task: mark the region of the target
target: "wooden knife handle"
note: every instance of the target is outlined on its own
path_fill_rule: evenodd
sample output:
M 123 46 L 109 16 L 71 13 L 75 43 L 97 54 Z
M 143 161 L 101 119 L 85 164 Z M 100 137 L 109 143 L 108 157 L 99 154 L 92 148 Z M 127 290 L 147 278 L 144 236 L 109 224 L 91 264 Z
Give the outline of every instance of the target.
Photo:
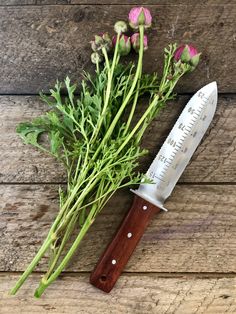
M 90 276 L 90 283 L 105 292 L 110 292 L 115 284 L 142 236 L 149 222 L 152 218 L 154 214 L 162 211 L 157 207 L 138 196 L 135 196 L 131 209 L 128 212 L 113 239 L 104 252 Z

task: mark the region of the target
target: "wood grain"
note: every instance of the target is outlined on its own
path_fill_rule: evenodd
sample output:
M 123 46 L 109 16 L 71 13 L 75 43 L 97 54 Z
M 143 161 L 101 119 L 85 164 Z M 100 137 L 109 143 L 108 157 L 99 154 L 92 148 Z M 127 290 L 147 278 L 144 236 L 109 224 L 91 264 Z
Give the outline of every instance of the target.
M 16 127 L 20 122 L 29 121 L 33 118 L 42 114 L 49 108 L 41 102 L 38 97 L 16 96 L 18 97 L 10 96 L 0 97 L 0 108 L 1 112 L 0 121 L 0 152 L 1 156 L 0 163 L 0 178 L 1 182 L 38 182 L 43 181 L 60 182 L 66 180 L 63 168 L 56 162 L 54 158 L 40 151 L 29 145 L 24 144 L 16 132 Z
M 125 5 L 129 4 L 138 5 L 155 5 L 166 4 L 164 5 L 176 4 L 176 0 L 129 0 L 129 2 L 122 0 L 124 1 L 116 0 L 84 0 L 1 0 L 0 5 L 8 6 L 9 5 L 53 5 L 57 4 L 64 5 L 82 4 L 91 5 L 107 5 L 105 4 L 112 5 Z M 232 0 L 198 0 L 197 4 L 213 5 L 218 4 L 224 5 L 228 4 L 232 4 Z M 178 5 L 182 4 L 187 5 L 192 5 L 196 4 L 195 0 L 178 0 Z
M 35 94 L 42 89 L 47 90 L 57 78 L 61 79 L 68 75 L 75 79 L 79 80 L 83 69 L 91 70 L 89 42 L 96 33 L 103 31 L 112 31 L 112 25 L 118 19 L 124 19 L 127 15 L 131 6 L 123 5 L 107 5 L 62 5 L 42 6 L 0 6 L 0 13 L 1 43 L 0 62 L 2 75 L 0 94 L 20 94 L 24 93 Z M 213 80 L 218 80 L 220 92 L 236 92 L 236 84 L 235 48 L 236 8 L 235 4 L 220 5 L 195 4 L 191 3 L 186 5 L 164 4 L 150 6 L 155 20 L 150 36 L 150 48 L 145 54 L 144 66 L 145 71 L 161 70 L 162 64 L 162 50 L 170 42 L 186 43 L 193 42 L 203 53 L 202 61 L 197 70 L 182 81 L 178 88 L 179 92 L 192 92 L 200 88 L 203 84 Z
M 15 131 L 17 124 L 21 122 L 30 120 L 46 111 L 49 108 L 41 102 L 38 97 L 26 96 L 0 96 L 0 108 L 1 112 L 0 119 L 0 182 L 61 182 L 66 180 L 63 168 L 51 157 L 28 145 L 24 145 Z M 194 155 L 190 163 L 181 178 L 181 182 L 236 182 L 236 168 L 235 133 L 234 129 L 236 117 L 236 96 L 220 96 L 217 111 L 213 121 L 204 139 Z M 162 113 L 159 118 L 155 119 L 147 131 L 143 140 L 143 146 L 150 151 L 149 155 L 144 158 L 141 163 L 140 170 L 145 172 L 148 166 L 156 154 L 166 137 L 184 106 L 188 100 L 190 96 L 180 96 L 177 101 L 170 103 Z M 144 108 L 140 103 L 139 116 Z
M 36 313 L 40 314 L 47 313 L 72 313 L 91 314 L 95 313 L 100 314 L 106 314 L 110 313 L 115 314 L 125 313 L 130 314 L 173 314 L 202 314 L 213 314 L 236 313 L 236 278 L 220 278 L 202 279 L 191 277 L 167 278 L 161 278 L 156 275 L 141 274 L 129 276 L 125 275 L 121 277 L 115 289 L 108 295 L 97 290 L 88 283 L 88 275 L 83 275 L 77 274 L 73 276 L 68 275 L 64 276 L 49 288 L 45 294 L 38 300 L 33 299 L 32 294 L 39 280 L 39 275 L 33 275 L 25 284 L 17 296 L 11 297 L 8 294 L 9 289 L 13 286 L 17 278 L 16 274 L 0 274 L 0 296 L 1 314 L 8 314 L 23 313 L 21 314 Z
M 236 271 L 236 230 L 235 185 L 178 185 L 170 199 L 165 205 L 170 211 L 156 215 L 131 258 L 125 270 L 131 272 L 169 272 L 173 273 L 184 272 L 232 273 Z M 0 271 L 23 271 L 33 257 L 43 240 L 58 210 L 57 203 L 57 186 L 53 185 L 0 185 L 0 236 L 1 240 L 0 253 Z M 132 202 L 133 194 L 126 189 L 116 194 L 90 229 L 67 271 L 91 271 L 110 240 Z M 46 270 L 46 259 L 43 259 L 37 270 Z

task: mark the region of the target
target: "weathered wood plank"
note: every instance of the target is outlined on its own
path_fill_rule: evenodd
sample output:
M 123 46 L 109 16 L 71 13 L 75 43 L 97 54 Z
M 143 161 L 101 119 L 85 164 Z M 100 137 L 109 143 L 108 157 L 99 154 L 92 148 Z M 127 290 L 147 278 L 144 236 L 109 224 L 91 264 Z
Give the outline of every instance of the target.
M 48 109 L 37 97 L 15 96 L 2 96 L 0 99 L 0 111 L 1 109 L 0 124 L 1 129 L 0 136 L 0 182 L 60 182 L 65 181 L 64 171 L 53 158 L 28 145 L 24 145 L 18 136 L 15 131 L 16 125 L 20 122 L 29 120 L 41 114 Z M 236 182 L 236 166 L 235 133 L 234 128 L 236 116 L 236 110 L 235 106 L 236 96 L 221 96 L 219 100 L 217 111 L 212 124 L 205 138 L 194 155 L 192 161 L 188 166 L 181 179 L 182 182 Z M 188 96 L 181 96 L 178 100 L 169 105 L 157 119 L 152 124 L 146 134 L 143 141 L 143 146 L 149 149 L 150 153 L 143 161 L 140 170 L 145 172 L 152 159 L 153 159 L 168 133 L 172 127 L 179 114 L 189 98 Z M 140 113 L 142 108 L 140 104 Z
M 48 5 L 61 4 L 59 5 L 66 4 L 71 4 L 102 5 L 117 5 L 115 4 L 124 5 L 128 4 L 139 5 L 155 5 L 166 4 L 164 5 L 176 4 L 176 0 L 129 0 L 129 2 L 122 0 L 124 1 L 116 0 L 99 0 L 101 1 L 95 0 L 1 0 L 0 5 L 6 5 L 4 6 L 11 5 Z M 212 5 L 219 4 L 225 5 L 228 4 L 232 4 L 232 0 L 199 0 L 197 4 L 203 4 L 207 5 L 214 4 Z M 185 5 L 190 5 L 188 4 L 194 5 L 196 2 L 193 0 L 179 0 L 178 5 L 184 4 Z
M 166 206 L 170 212 L 160 214 L 155 217 L 142 239 L 127 266 L 125 271 L 134 272 L 216 272 L 220 273 L 236 272 L 236 216 L 235 207 L 236 197 L 234 185 L 178 185 Z M 1 240 L 0 253 L 0 271 L 22 271 L 31 260 L 42 242 L 57 212 L 57 186 L 47 185 L 0 185 L 0 236 Z M 118 193 L 110 202 L 104 211 L 97 219 L 87 235 L 67 271 L 91 271 L 103 250 L 106 246 L 120 223 L 124 214 L 130 207 L 133 195 L 127 189 Z M 37 270 L 46 270 L 46 259 L 43 259 Z
M 37 287 L 39 276 L 34 274 L 25 284 L 17 296 L 11 297 L 8 294 L 9 289 L 14 285 L 17 275 L 13 274 L 0 274 L 0 301 L 2 314 L 25 313 L 58 313 L 84 313 L 88 314 L 99 313 L 106 314 L 110 313 L 115 314 L 125 313 L 129 314 L 142 314 L 146 313 L 155 314 L 191 314 L 196 313 L 213 314 L 236 313 L 236 293 L 235 286 L 236 282 L 235 278 L 216 278 L 202 279 L 190 277 L 170 278 L 160 278 L 156 275 L 138 274 L 130 276 L 124 275 L 122 276 L 116 286 L 110 294 L 103 293 L 92 286 L 88 282 L 88 275 L 63 276 L 57 283 L 48 288 L 44 295 L 38 300 L 32 299 L 33 289 Z
M 42 181 L 47 182 L 58 182 L 65 181 L 64 169 L 59 165 L 54 158 L 28 145 L 24 145 L 22 141 L 16 132 L 16 126 L 21 122 L 29 120 L 40 115 L 49 108 L 40 101 L 38 97 L 28 97 L 22 96 L 12 97 L 4 96 L 0 98 L 0 111 L 1 109 L 0 126 L 1 130 L 0 135 L 0 152 L 1 156 L 0 167 L 0 177 L 1 182 L 38 182 Z
M 36 93 L 42 89 L 46 90 L 51 87 L 56 78 L 62 79 L 67 75 L 79 79 L 83 69 L 91 70 L 89 42 L 94 34 L 103 31 L 111 31 L 113 23 L 118 19 L 125 19 L 131 6 L 123 5 L 110 6 L 98 5 L 59 5 L 57 6 L 0 6 L 0 23 L 1 33 L 0 42 L 1 46 L 0 63 L 2 74 L 0 93 Z M 182 81 L 177 90 L 183 92 L 192 92 L 211 80 L 218 79 L 221 92 L 236 92 L 235 78 L 236 74 L 235 57 L 235 49 L 236 5 L 232 4 L 207 6 L 202 4 L 190 5 L 157 5 L 151 6 L 153 15 L 156 21 L 150 35 L 150 48 L 145 55 L 145 71 L 161 70 L 162 64 L 162 53 L 164 46 L 173 41 L 189 43 L 193 42 L 203 53 L 202 61 L 197 70 Z

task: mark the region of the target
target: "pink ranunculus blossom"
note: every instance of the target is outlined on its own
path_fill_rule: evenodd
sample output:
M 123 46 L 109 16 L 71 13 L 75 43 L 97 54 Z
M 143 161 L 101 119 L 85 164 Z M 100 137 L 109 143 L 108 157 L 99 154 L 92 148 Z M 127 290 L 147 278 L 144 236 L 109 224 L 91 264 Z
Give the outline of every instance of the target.
M 132 29 L 138 29 L 139 27 L 139 25 L 144 25 L 145 28 L 147 28 L 151 26 L 152 21 L 152 17 L 150 12 L 147 8 L 141 7 L 135 7 L 131 9 L 129 13 L 129 23 Z
M 119 38 L 119 45 L 118 50 L 120 54 L 121 55 L 123 56 L 128 55 L 131 49 L 131 46 L 130 37 L 129 37 L 126 35 L 122 34 Z M 117 42 L 117 36 L 114 36 L 112 40 L 113 47 L 115 47 Z
M 198 53 L 197 49 L 194 46 L 185 44 L 187 45 L 183 45 L 176 49 L 174 56 L 175 61 L 177 62 L 182 61 L 180 62 L 184 64 L 188 64 L 192 67 L 192 71 L 198 65 L 200 58 L 201 53 Z
M 133 49 L 137 52 L 139 51 L 140 45 L 140 37 L 139 33 L 134 33 L 131 37 L 131 42 Z M 144 50 L 147 50 L 148 48 L 148 39 L 147 35 L 144 35 L 143 43 L 144 45 Z

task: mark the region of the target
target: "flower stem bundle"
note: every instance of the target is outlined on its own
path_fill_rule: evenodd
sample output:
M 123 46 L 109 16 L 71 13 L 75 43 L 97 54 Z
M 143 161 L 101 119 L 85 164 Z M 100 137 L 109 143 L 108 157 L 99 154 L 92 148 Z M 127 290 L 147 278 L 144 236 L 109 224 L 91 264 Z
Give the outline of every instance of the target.
M 41 95 L 42 99 L 50 106 L 46 114 L 29 122 L 22 123 L 18 126 L 17 131 L 25 142 L 34 146 L 52 155 L 63 164 L 67 175 L 67 184 L 66 189 L 59 188 L 60 207 L 56 218 L 52 225 L 44 242 L 33 260 L 17 282 L 11 293 L 15 294 L 43 257 L 48 256 L 48 269 L 43 276 L 35 293 L 35 297 L 40 297 L 44 291 L 60 274 L 65 268 L 85 235 L 97 216 L 114 193 L 120 188 L 142 183 L 152 183 L 145 176 L 136 172 L 139 158 L 148 152 L 140 147 L 140 142 L 146 129 L 169 100 L 173 99 L 173 89 L 181 77 L 195 68 L 199 60 L 199 55 L 195 48 L 186 45 L 177 49 L 176 44 L 171 44 L 165 49 L 163 73 L 160 79 L 156 73 L 148 74 L 143 74 L 143 56 L 148 47 L 148 40 L 145 30 L 151 27 L 152 19 L 149 9 L 141 8 L 132 8 L 129 15 L 129 24 L 136 32 L 130 37 L 124 34 L 127 30 L 127 24 L 122 21 L 116 22 L 114 28 L 117 34 L 112 40 L 108 34 L 96 35 L 91 44 L 92 51 L 91 60 L 96 66 L 95 74 L 84 73 L 84 79 L 77 90 L 77 85 L 71 84 L 70 79 L 66 78 L 64 84 L 57 82 L 50 96 Z M 135 116 L 140 99 L 144 95 L 148 97 L 148 103 L 142 116 L 137 120 Z M 132 47 L 138 54 L 138 62 L 124 62 L 124 56 L 130 53 Z M 42 134 L 47 134 L 47 140 L 42 141 Z M 67 89 L 64 96 L 63 88 Z

